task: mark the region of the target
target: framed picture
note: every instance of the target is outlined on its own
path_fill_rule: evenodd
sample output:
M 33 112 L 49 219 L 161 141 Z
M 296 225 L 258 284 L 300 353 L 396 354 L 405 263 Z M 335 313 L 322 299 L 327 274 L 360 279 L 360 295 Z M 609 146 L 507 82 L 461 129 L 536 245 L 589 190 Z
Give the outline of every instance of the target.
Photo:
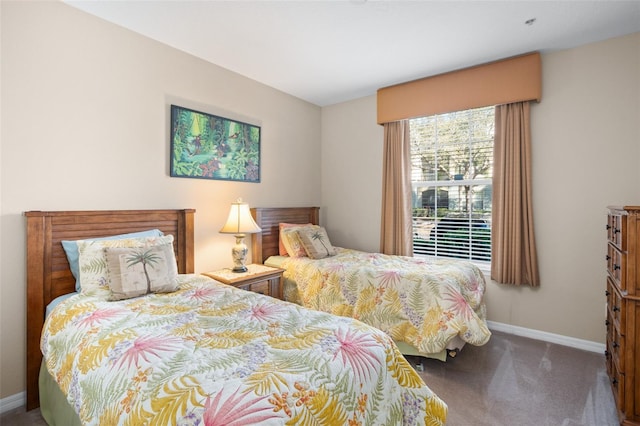
M 226 180 L 260 183 L 260 154 L 261 128 L 257 126 L 174 105 L 171 105 L 171 126 L 170 133 L 171 143 L 170 166 L 170 177 L 181 177 Z

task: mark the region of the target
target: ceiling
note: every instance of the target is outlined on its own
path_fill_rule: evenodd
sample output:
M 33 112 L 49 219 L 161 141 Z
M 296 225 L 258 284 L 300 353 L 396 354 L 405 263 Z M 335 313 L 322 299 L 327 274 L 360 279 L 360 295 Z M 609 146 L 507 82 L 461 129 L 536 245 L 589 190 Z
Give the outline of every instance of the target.
M 319 106 L 325 106 L 374 94 L 382 87 L 534 51 L 551 52 L 640 31 L 640 1 L 521 1 L 385 1 L 367 0 L 319 1 L 300 0 L 296 1 L 178 1 L 156 0 L 89 1 L 66 0 L 65 3 L 178 49 Z

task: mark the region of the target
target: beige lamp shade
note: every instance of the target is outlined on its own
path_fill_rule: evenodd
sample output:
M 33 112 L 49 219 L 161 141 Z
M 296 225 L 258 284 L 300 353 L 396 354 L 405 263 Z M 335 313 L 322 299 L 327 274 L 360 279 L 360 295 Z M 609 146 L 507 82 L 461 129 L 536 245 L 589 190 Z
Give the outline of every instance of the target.
M 230 212 L 227 220 L 220 232 L 223 233 L 234 234 L 236 238 L 236 243 L 232 249 L 232 257 L 234 264 L 232 271 L 238 273 L 247 272 L 248 269 L 245 264 L 248 250 L 244 242 L 245 234 L 261 232 L 261 228 L 256 224 L 251 215 L 249 207 L 247 203 L 243 203 L 240 198 L 234 203 L 232 203 Z
M 245 234 L 261 232 L 261 228 L 256 224 L 251 215 L 249 205 L 246 203 L 242 202 L 242 199 L 238 199 L 236 203 L 232 203 L 228 218 L 224 226 L 220 231 L 221 233 L 236 234 Z

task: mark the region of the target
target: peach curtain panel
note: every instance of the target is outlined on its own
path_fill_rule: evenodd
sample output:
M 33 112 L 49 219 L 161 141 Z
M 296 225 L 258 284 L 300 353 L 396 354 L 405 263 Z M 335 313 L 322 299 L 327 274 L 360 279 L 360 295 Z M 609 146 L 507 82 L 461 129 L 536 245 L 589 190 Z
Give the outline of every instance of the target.
M 492 245 L 491 278 L 500 283 L 519 285 L 539 286 L 539 279 L 532 210 L 531 157 L 530 107 L 529 102 L 514 103 L 496 106 L 495 119 L 494 165 L 493 180 L 492 221 Z
M 409 256 L 413 255 L 412 225 L 411 182 L 410 145 L 409 124 L 408 119 L 384 124 L 383 180 L 381 234 L 380 251 L 385 254 Z
M 539 281 L 531 205 L 531 185 L 529 101 L 541 101 L 541 59 L 538 51 L 518 56 L 379 89 L 377 93 L 377 123 L 384 125 L 384 156 L 381 252 L 391 254 L 412 255 L 412 218 L 408 119 L 501 104 L 496 111 L 496 137 L 494 157 L 492 240 L 492 279 L 502 283 L 538 286 Z

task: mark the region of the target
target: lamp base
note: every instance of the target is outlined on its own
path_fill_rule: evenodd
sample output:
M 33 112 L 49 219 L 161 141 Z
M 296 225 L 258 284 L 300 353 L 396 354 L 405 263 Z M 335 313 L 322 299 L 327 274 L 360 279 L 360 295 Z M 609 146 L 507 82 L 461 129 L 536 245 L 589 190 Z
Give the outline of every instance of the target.
M 245 265 L 245 261 L 248 250 L 246 245 L 244 243 L 245 234 L 236 234 L 236 243 L 232 250 L 232 256 L 234 264 L 232 271 L 236 273 L 247 272 L 248 269 Z

